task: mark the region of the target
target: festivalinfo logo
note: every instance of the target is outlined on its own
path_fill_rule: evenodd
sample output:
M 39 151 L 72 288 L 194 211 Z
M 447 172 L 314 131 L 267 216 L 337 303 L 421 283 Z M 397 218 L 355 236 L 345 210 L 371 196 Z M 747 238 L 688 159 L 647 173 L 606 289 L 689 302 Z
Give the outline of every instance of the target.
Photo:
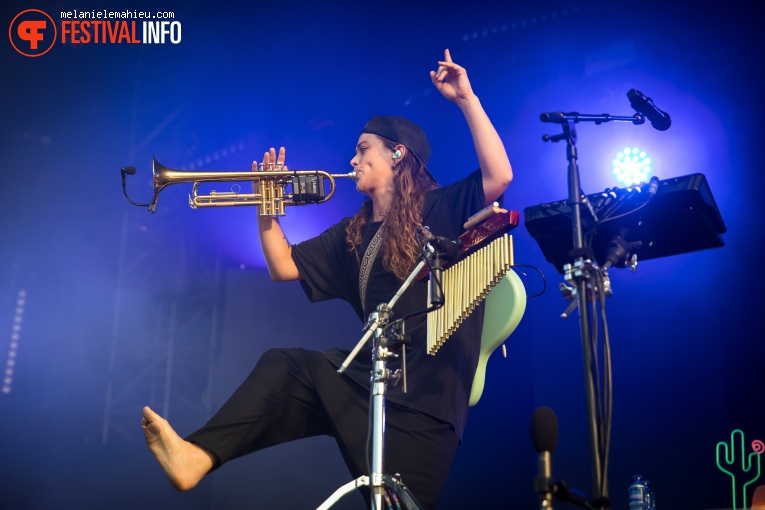
M 39 57 L 48 53 L 56 43 L 84 45 L 125 44 L 180 44 L 182 39 L 182 26 L 180 21 L 175 20 L 175 13 L 165 11 L 160 12 L 129 10 L 120 11 L 100 10 L 73 10 L 57 12 L 58 22 L 50 14 L 38 9 L 26 9 L 15 16 L 10 24 L 9 31 L 10 43 L 19 54 L 28 57 Z

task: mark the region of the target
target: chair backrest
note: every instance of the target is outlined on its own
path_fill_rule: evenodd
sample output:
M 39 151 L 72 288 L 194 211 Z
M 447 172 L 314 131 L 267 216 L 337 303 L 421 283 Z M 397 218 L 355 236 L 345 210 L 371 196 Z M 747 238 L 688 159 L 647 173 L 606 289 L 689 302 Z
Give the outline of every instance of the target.
M 524 285 L 515 271 L 510 270 L 505 275 L 492 289 L 486 297 L 481 345 L 479 360 L 472 386 L 469 405 L 474 406 L 480 398 L 484 389 L 486 364 L 491 353 L 508 338 L 518 325 L 525 311 L 526 305 L 526 293 Z

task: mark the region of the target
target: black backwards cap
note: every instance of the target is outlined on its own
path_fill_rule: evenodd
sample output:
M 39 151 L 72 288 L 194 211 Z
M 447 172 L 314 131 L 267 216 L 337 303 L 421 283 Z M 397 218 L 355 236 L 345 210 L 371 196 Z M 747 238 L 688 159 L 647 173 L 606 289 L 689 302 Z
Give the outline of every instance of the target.
M 373 116 L 363 129 L 362 133 L 369 133 L 381 136 L 394 142 L 401 144 L 414 153 L 415 157 L 422 163 L 431 179 L 435 182 L 437 182 L 428 169 L 427 165 L 432 151 L 430 145 L 424 132 L 418 125 L 403 117 L 395 116 Z

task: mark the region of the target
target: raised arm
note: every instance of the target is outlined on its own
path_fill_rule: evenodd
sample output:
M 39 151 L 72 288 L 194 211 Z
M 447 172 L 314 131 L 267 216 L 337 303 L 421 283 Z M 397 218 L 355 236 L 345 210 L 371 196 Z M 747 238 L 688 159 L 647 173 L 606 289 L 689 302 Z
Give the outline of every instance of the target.
M 299 271 L 292 258 L 292 247 L 287 240 L 280 225 L 277 217 L 264 216 L 258 215 L 258 227 L 260 241 L 271 279 L 275 281 L 291 281 L 300 279 Z M 285 150 L 282 146 L 277 159 L 274 147 L 264 154 L 263 163 L 267 170 L 270 163 L 283 163 L 285 158 Z M 253 162 L 253 170 L 257 169 L 257 163 Z M 252 186 L 258 186 L 254 182 Z
M 444 60 L 438 62 L 439 66 L 437 71 L 430 71 L 431 80 L 442 95 L 459 106 L 465 117 L 472 136 L 482 175 L 486 206 L 493 202 L 503 193 L 513 178 L 512 168 L 502 141 L 471 87 L 466 70 L 452 61 L 449 50 L 444 51 Z

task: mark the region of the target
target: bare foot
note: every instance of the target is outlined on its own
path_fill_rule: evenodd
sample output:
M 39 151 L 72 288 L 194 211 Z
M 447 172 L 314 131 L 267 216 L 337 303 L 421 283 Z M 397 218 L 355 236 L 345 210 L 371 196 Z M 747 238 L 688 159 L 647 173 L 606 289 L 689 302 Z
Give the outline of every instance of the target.
M 199 482 L 212 468 L 215 458 L 212 453 L 196 444 L 185 441 L 175 432 L 168 422 L 147 406 L 143 410 L 142 428 L 145 434 L 146 444 L 168 477 L 172 485 L 179 491 L 187 491 L 196 486 Z

